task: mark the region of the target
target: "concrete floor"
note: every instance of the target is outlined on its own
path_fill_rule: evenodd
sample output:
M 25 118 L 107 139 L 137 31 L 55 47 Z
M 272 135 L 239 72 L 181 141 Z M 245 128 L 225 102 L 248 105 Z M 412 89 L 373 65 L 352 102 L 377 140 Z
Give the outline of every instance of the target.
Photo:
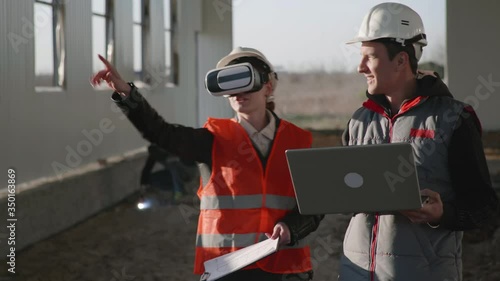
M 89 280 L 97 281 L 148 280 L 199 280 L 192 272 L 197 215 L 197 197 L 192 192 L 183 198 L 183 203 L 177 205 L 157 203 L 152 209 L 137 210 L 137 196 L 133 196 L 113 208 L 103 211 L 97 215 L 59 234 L 38 243 L 18 253 L 16 261 L 17 280 L 10 275 L 6 274 L 5 263 L 0 266 L 0 280 L 46 281 Z M 328 215 L 316 232 L 310 235 L 311 250 L 315 271 L 315 280 L 336 280 L 339 256 L 342 248 L 342 239 L 350 216 Z M 468 276 L 472 280 L 500 280 L 500 232 L 498 229 L 491 240 L 464 246 L 464 276 Z M 500 176 L 500 159 L 489 161 L 492 174 Z M 169 198 L 169 193 L 148 193 L 149 198 Z M 500 180 L 494 184 L 500 189 Z M 189 189 L 195 189 L 195 183 Z

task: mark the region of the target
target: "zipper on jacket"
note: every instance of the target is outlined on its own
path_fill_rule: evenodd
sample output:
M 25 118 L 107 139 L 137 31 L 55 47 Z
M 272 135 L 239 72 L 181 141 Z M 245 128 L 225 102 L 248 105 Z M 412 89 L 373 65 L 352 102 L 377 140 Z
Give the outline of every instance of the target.
M 392 142 L 393 130 L 393 123 L 395 120 L 396 119 L 389 118 L 389 137 L 388 142 L 390 143 Z
M 370 249 L 370 270 L 369 268 L 370 274 L 370 280 L 372 281 L 376 280 L 375 279 L 376 255 L 377 241 L 377 239 L 379 223 L 379 215 L 377 212 L 375 215 L 375 219 L 374 224 L 372 228 L 372 239 Z
M 376 256 L 377 242 L 379 226 L 379 218 L 380 216 L 378 212 L 375 215 L 374 223 L 372 227 L 372 236 L 370 248 L 370 266 L 369 270 L 370 274 L 370 280 L 375 281 Z M 386 118 L 389 122 L 389 131 L 388 142 L 392 144 L 393 129 L 393 125 L 397 118 L 419 103 L 420 103 L 420 99 L 413 101 L 408 108 L 403 110 L 397 113 L 391 117 L 387 112 L 377 112 Z
M 372 229 L 372 239 L 370 247 L 370 269 L 369 267 L 370 275 L 370 279 L 371 281 L 375 281 L 376 256 L 377 242 L 379 226 L 379 213 L 376 213 L 375 216 L 374 223 Z M 389 123 L 389 137 L 388 142 L 391 143 L 392 141 L 393 127 L 393 123 L 398 116 L 397 114 L 391 118 L 386 114 L 383 115 L 388 119 Z

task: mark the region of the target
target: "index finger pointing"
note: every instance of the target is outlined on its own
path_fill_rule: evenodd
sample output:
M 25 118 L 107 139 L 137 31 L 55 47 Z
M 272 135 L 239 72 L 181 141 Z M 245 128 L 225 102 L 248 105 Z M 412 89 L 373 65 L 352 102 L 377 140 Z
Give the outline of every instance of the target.
M 104 57 L 99 54 L 98 55 L 99 59 L 104 63 L 107 69 L 113 69 L 113 67 Z

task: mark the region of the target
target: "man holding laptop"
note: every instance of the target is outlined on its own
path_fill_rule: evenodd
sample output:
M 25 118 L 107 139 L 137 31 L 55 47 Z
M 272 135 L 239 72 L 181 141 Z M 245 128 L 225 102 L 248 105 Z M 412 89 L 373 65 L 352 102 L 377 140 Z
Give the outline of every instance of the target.
M 418 61 L 427 42 L 423 24 L 419 15 L 409 7 L 395 3 L 382 3 L 372 8 L 363 20 L 358 36 L 348 43 L 361 42 L 361 60 L 357 70 L 367 78 L 367 100 L 353 115 L 344 134 L 344 145 L 349 146 L 409 142 L 413 149 L 421 195 L 429 197 L 420 209 L 388 213 L 358 213 L 353 216 L 344 239 L 344 251 L 341 263 L 339 280 L 355 281 L 360 280 L 419 280 L 462 280 L 461 243 L 464 230 L 480 227 L 497 213 L 498 199 L 492 187 L 481 141 L 481 126 L 472 107 L 454 99 L 447 87 L 436 74 L 424 74 L 417 71 Z M 374 165 L 385 159 L 369 159 Z

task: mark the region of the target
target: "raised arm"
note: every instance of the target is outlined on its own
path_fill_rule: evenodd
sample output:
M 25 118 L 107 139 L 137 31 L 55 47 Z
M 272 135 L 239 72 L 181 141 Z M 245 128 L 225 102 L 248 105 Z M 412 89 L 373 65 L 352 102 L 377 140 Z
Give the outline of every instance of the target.
M 123 80 L 118 72 L 112 64 L 99 54 L 98 57 L 102 61 L 105 66 L 105 68 L 94 75 L 90 81 L 93 86 L 95 86 L 105 80 L 108 86 L 123 97 L 128 97 L 131 90 L 131 86 L 127 82 Z
M 211 164 L 211 153 L 213 140 L 213 136 L 206 128 L 193 128 L 169 123 L 164 120 L 139 92 L 137 88 L 124 81 L 114 66 L 101 56 L 99 56 L 100 60 L 104 63 L 105 68 L 93 76 L 91 80 L 92 85 L 96 85 L 103 81 L 105 81 L 109 87 L 115 91 L 112 96 L 112 100 L 121 108 L 123 112 L 144 138 L 183 159 L 190 161 L 194 161 Z

